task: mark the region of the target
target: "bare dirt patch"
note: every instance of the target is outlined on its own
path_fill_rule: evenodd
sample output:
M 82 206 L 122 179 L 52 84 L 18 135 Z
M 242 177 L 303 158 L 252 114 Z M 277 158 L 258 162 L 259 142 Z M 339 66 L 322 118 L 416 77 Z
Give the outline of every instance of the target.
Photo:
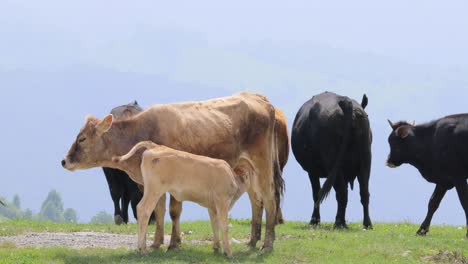
M 118 248 L 137 249 L 137 235 L 131 235 L 117 234 L 93 232 L 56 233 L 51 233 L 45 232 L 43 233 L 29 233 L 13 236 L 0 236 L 0 244 L 5 244 L 14 245 L 19 248 L 34 247 L 65 247 L 77 249 L 90 248 L 101 248 L 116 249 Z M 169 244 L 170 236 L 165 236 L 165 244 Z M 152 241 L 148 241 L 148 245 L 151 245 Z
M 428 256 L 422 258 L 423 261 L 437 263 L 449 263 L 464 264 L 468 264 L 468 258 L 464 256 L 462 252 L 454 252 L 445 250 L 441 250 L 436 254 Z

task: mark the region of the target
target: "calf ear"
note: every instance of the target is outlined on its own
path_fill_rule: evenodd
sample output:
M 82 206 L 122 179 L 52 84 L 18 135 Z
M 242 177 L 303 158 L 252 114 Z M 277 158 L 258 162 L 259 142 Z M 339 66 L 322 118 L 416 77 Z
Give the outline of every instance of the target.
M 106 116 L 105 116 L 102 121 L 99 122 L 96 126 L 96 128 L 98 135 L 101 135 L 105 133 L 112 127 L 113 121 L 113 116 L 114 115 L 110 114 Z
M 402 139 L 404 139 L 408 137 L 411 133 L 412 132 L 410 127 L 406 126 L 403 126 L 399 127 L 396 131 L 396 135 Z

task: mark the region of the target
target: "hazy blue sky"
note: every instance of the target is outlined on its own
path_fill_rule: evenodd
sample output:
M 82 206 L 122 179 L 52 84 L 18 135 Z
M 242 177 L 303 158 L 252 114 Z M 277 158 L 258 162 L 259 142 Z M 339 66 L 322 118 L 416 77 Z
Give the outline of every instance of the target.
M 2 0 L 0 4 L 0 87 L 4 115 L 0 137 L 1 194 L 10 199 L 16 192 L 21 196 L 23 206 L 37 210 L 51 188 L 61 191 L 66 207 L 74 207 L 84 222 L 101 209 L 112 213 L 112 204 L 102 171 L 96 169 L 71 173 L 62 169 L 59 163 L 82 125 L 85 114 L 92 114 L 101 117 L 113 107 L 137 99 L 144 108 L 152 104 L 205 99 L 228 95 L 240 90 L 250 90 L 266 94 L 275 105 L 286 112 L 290 127 L 298 108 L 312 96 L 325 90 L 334 91 L 360 100 L 364 92 L 370 97 L 368 111 L 374 133 L 374 160 L 371 179 L 371 216 L 374 221 L 423 221 L 434 185 L 425 182 L 414 168 L 407 166 L 392 170 L 384 166 L 388 150 L 387 137 L 390 131 L 385 118 L 414 120 L 422 122 L 453 113 L 466 112 L 468 93 L 468 3 L 464 1 L 325 1 L 290 1 L 286 4 L 274 1 L 238 1 L 230 4 L 217 1 L 181 1 L 177 2 L 139 1 L 16 1 Z M 284 175 L 287 187 L 284 209 L 286 219 L 309 221 L 312 207 L 311 190 L 308 178 L 291 155 Z M 450 191 L 434 218 L 434 222 L 465 225 L 464 215 L 455 191 Z M 357 190 L 350 192 L 348 220 L 361 221 L 362 211 Z M 330 196 L 322 208 L 323 221 L 334 221 L 336 206 L 334 196 Z M 184 210 L 183 219 L 207 219 L 207 210 L 191 205 Z M 244 196 L 232 212 L 233 217 L 250 218 L 250 209 Z

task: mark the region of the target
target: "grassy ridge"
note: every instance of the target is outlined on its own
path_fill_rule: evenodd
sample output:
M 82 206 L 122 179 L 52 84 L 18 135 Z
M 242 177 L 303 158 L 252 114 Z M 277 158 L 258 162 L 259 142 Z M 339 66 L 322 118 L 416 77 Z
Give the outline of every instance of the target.
M 175 252 L 165 252 L 166 247 L 151 253 L 149 257 L 141 257 L 135 250 L 119 249 L 115 250 L 105 249 L 89 249 L 77 250 L 65 248 L 30 249 L 21 249 L 10 243 L 0 243 L 0 263 L 152 263 L 156 262 L 167 263 L 253 263 L 257 262 L 268 263 L 416 263 L 439 260 L 443 262 L 460 261 L 456 263 L 468 263 L 468 240 L 464 238 L 466 230 L 448 226 L 432 226 L 430 234 L 426 237 L 418 237 L 414 235 L 419 226 L 407 223 L 389 224 L 376 224 L 373 231 L 364 231 L 360 228 L 360 224 L 350 224 L 350 229 L 340 231 L 332 230 L 332 223 L 325 223 L 319 228 L 311 228 L 304 222 L 289 222 L 285 225 L 278 226 L 274 252 L 270 254 L 262 254 L 257 250 L 250 250 L 243 244 L 232 244 L 234 259 L 229 260 L 220 255 L 213 255 L 210 244 L 192 244 L 187 241 L 194 240 L 208 240 L 212 238 L 210 223 L 202 220 L 196 222 L 182 222 L 181 229 L 186 233 L 193 231 L 191 235 L 185 235 L 182 249 Z M 132 234 L 136 234 L 136 224 L 121 226 L 98 224 L 58 224 L 45 222 L 15 221 L 0 222 L 0 236 L 20 234 L 26 232 L 69 232 L 88 231 Z M 250 229 L 249 220 L 231 220 L 230 236 L 242 241 L 248 238 Z M 166 234 L 171 231 L 169 222 L 166 226 Z

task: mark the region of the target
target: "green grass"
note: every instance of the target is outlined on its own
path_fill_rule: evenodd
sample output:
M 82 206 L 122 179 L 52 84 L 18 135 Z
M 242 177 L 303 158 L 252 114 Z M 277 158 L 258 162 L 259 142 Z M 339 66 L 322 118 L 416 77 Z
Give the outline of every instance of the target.
M 427 237 L 419 237 L 414 234 L 419 226 L 407 223 L 389 224 L 376 224 L 372 231 L 364 231 L 360 228 L 360 224 L 350 224 L 350 230 L 333 231 L 331 223 L 324 223 L 320 228 L 311 228 L 304 222 L 291 222 L 277 227 L 277 239 L 274 246 L 274 251 L 269 254 L 263 254 L 256 250 L 250 250 L 243 244 L 231 244 L 234 256 L 234 260 L 228 260 L 222 255 L 212 253 L 211 244 L 194 245 L 186 241 L 193 240 L 207 240 L 212 238 L 210 223 L 202 220 L 196 222 L 183 222 L 181 226 L 182 232 L 193 231 L 192 235 L 185 235 L 182 249 L 172 252 L 166 252 L 166 246 L 156 251 L 151 252 L 148 257 L 141 257 L 136 250 L 119 249 L 115 250 L 103 249 L 89 249 L 77 250 L 65 248 L 30 249 L 21 249 L 10 243 L 0 243 L 0 263 L 155 263 L 266 263 L 424 263 L 427 256 L 435 256 L 432 260 L 439 260 L 445 262 L 468 263 L 468 241 L 465 237 L 466 230 L 448 226 L 433 226 Z M 67 232 L 88 231 L 132 234 L 136 234 L 136 225 L 119 226 L 100 224 L 58 224 L 47 222 L 36 222 L 17 220 L 12 220 L 0 223 L 0 236 L 20 234 L 26 232 Z M 250 231 L 250 225 L 248 220 L 231 220 L 230 236 L 234 237 L 239 240 L 247 239 Z M 165 230 L 167 235 L 170 230 L 169 222 Z

